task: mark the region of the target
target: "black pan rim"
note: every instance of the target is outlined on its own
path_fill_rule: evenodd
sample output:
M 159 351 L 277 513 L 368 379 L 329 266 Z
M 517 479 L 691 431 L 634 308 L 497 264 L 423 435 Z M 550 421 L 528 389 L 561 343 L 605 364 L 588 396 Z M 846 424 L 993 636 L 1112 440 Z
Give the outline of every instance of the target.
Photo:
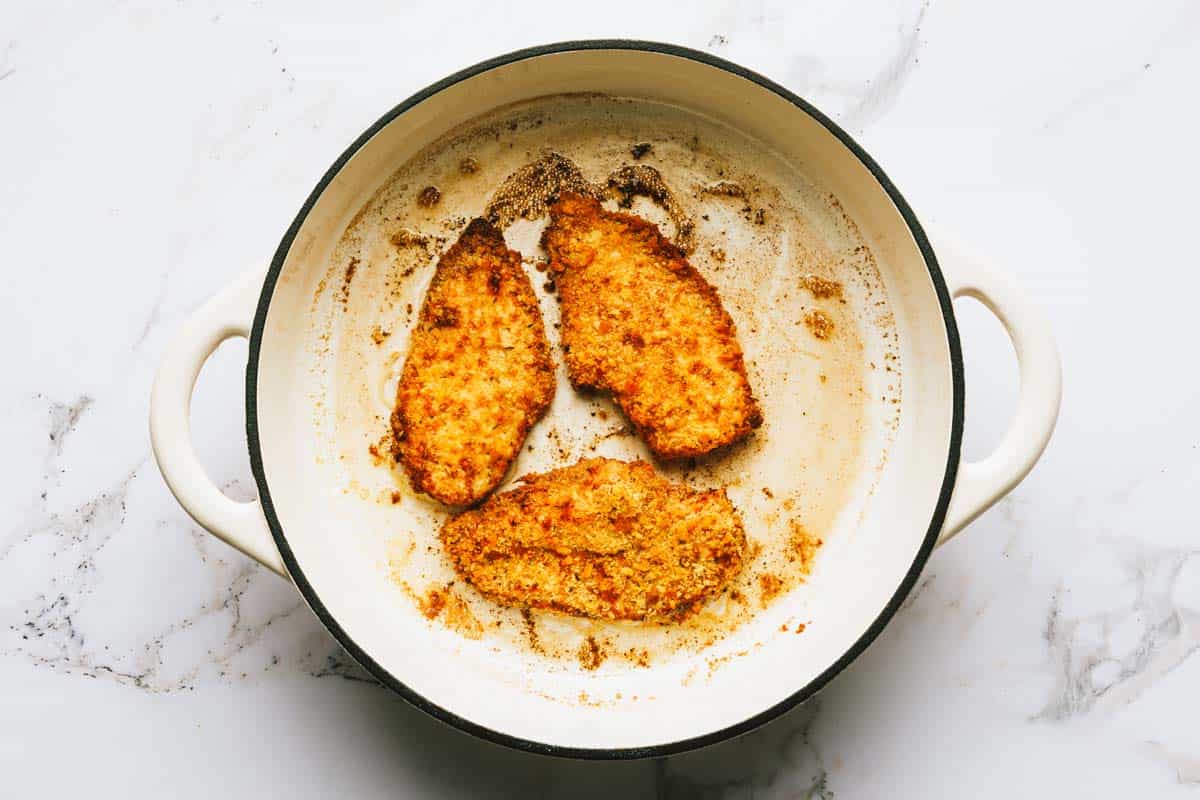
M 336 160 L 313 189 L 283 237 L 266 275 L 251 330 L 246 378 L 246 430 L 250 461 L 264 515 L 290 577 L 313 612 L 350 656 L 387 687 L 434 718 L 484 740 L 523 751 L 564 758 L 599 760 L 626 760 L 668 756 L 712 745 L 752 731 L 809 699 L 867 649 L 899 609 L 916 582 L 936 543 L 954 488 L 959 463 L 964 420 L 964 374 L 960 342 L 950 294 L 929 241 L 913 210 L 883 170 L 850 135 L 808 102 L 760 74 L 710 54 L 677 45 L 649 41 L 618 39 L 566 41 L 522 49 L 475 64 L 424 88 L 390 110 L 358 137 Z M 881 185 L 904 219 L 926 263 L 942 312 L 950 354 L 953 391 L 950 439 L 943 481 L 925 538 L 904 578 L 885 607 L 852 646 L 822 673 L 782 701 L 734 725 L 702 735 L 653 746 L 622 748 L 586 748 L 562 746 L 509 735 L 467 720 L 430 701 L 408 687 L 360 648 L 326 609 L 295 558 L 276 515 L 264 470 L 257 418 L 257 379 L 265 321 L 274 289 L 295 236 L 326 187 L 355 153 L 392 120 L 422 101 L 455 84 L 501 66 L 546 55 L 587 50 L 623 50 L 659 53 L 702 63 L 750 81 L 784 99 L 821 124 L 853 153 Z

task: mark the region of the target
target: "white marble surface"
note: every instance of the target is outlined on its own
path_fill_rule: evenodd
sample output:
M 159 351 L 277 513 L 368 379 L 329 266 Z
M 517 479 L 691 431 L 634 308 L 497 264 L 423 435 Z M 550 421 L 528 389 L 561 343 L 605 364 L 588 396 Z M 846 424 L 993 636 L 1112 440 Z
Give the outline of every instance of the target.
M 0 318 L 6 365 L 0 400 L 0 765 L 12 796 L 345 797 L 1169 797 L 1200 796 L 1200 517 L 1194 497 L 1200 483 L 1196 311 L 1198 259 L 1189 238 L 1196 221 L 1200 7 L 1192 0 L 1135 3 L 1043 2 L 701 3 L 681 14 L 640 2 L 611 2 L 572 12 L 550 2 L 518 11 L 499 3 L 451 2 L 414 10 L 397 5 L 266 2 L 64 4 L 10 0 L 0 6 L 0 251 L 6 312 Z M 623 35 L 677 42 L 726 56 L 779 80 L 839 119 L 882 163 L 924 218 L 957 229 L 1022 280 L 1055 320 L 1065 367 L 1065 399 L 1058 433 L 1040 466 L 1015 493 L 932 559 L 915 595 L 874 646 L 812 703 L 745 739 L 662 762 L 596 764 L 546 760 L 481 743 L 424 717 L 355 670 L 287 585 L 196 529 L 167 492 L 150 458 L 145 416 L 152 372 L 168 337 L 189 312 L 247 265 L 266 259 L 311 186 L 344 145 L 393 103 L 449 72 L 497 53 L 549 40 Z M 203 456 L 213 475 L 238 496 L 252 492 L 240 429 L 244 342 L 226 345 L 202 375 L 194 415 Z M 962 307 L 968 373 L 967 455 L 981 456 L 998 437 L 1017 390 L 1008 345 L 985 313 Z

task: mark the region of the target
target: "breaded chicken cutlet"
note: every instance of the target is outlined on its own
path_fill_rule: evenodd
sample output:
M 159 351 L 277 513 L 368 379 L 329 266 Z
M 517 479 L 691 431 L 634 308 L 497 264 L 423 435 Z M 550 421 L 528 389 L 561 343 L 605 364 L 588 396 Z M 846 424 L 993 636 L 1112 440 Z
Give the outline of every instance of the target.
M 523 477 L 523 484 L 447 521 L 440 537 L 458 573 L 486 596 L 505 605 L 553 610 L 597 619 L 670 621 L 682 619 L 724 588 L 741 569 L 747 544 L 742 522 L 723 489 L 697 491 L 658 476 L 648 463 L 594 458 L 543 474 Z
M 399 382 L 396 405 L 391 420 L 398 458 L 415 488 L 449 505 L 469 505 L 481 500 L 498 485 L 519 452 L 529 430 L 546 412 L 554 396 L 554 370 L 537 300 L 517 253 L 508 249 L 500 231 L 485 220 L 475 219 L 440 259 L 411 338 L 408 356 Z
M 745 437 L 763 421 L 750 387 L 735 329 L 714 288 L 689 264 L 681 250 L 663 237 L 655 225 L 630 214 L 608 212 L 594 199 L 565 193 L 551 209 L 549 225 L 541 238 L 555 275 L 561 307 L 564 357 L 572 381 L 576 386 L 608 391 L 656 455 L 665 459 L 703 455 Z

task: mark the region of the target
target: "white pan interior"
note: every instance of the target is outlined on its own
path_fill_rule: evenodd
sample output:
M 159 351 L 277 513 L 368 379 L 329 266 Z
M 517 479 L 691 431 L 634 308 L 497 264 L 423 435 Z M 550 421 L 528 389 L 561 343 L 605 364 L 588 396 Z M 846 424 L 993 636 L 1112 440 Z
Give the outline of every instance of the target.
M 705 736 L 741 723 L 791 698 L 850 651 L 893 599 L 924 542 L 943 483 L 950 443 L 953 391 L 944 317 L 925 262 L 900 213 L 868 169 L 822 125 L 780 96 L 742 77 L 676 55 L 628 50 L 587 50 L 543 55 L 498 67 L 446 87 L 388 123 L 340 169 L 305 219 L 288 252 L 265 319 L 258 365 L 256 409 L 265 481 L 285 540 L 316 600 L 378 668 L 434 705 L 493 732 L 541 744 L 599 750 L 653 747 Z M 650 139 L 655 149 L 638 163 L 657 165 L 698 224 L 693 263 L 717 286 L 737 324 L 767 421 L 749 444 L 707 464 L 666 467 L 664 473 L 697 486 L 724 485 L 765 554 L 759 572 L 770 570 L 769 552 L 796 520 L 824 541 L 810 575 L 768 603 L 758 593 L 759 575 L 747 573 L 737 624 L 696 625 L 682 633 L 644 626 L 607 626 L 549 615 L 536 617 L 537 648 L 518 614 L 494 608 L 459 581 L 455 590 L 479 625 L 422 615 L 423 593 L 453 577 L 440 557 L 435 531 L 446 513 L 372 458 L 367 448 L 385 432 L 390 393 L 411 323 L 443 241 L 404 251 L 387 241 L 399 229 L 454 239 L 455 217 L 477 215 L 509 168 L 536 157 L 539 141 L 576 158 L 590 179 L 631 161 L 628 143 Z M 509 479 L 592 455 L 643 457 L 640 442 L 617 432 L 621 419 L 603 399 L 580 397 L 562 380 L 551 414 L 535 430 Z M 799 287 L 800 275 L 831 270 L 847 285 L 845 307 L 826 307 L 836 324 L 834 337 L 818 342 L 800 321 L 806 310 L 823 307 Z M 696 192 L 696 187 L 721 177 L 753 187 L 745 204 Z M 535 260 L 537 223 L 518 222 L 506 233 L 510 244 Z M 606 652 L 600 667 L 586 670 L 572 655 L 590 635 Z M 410 201 L 427 181 L 443 190 L 439 205 L 426 211 Z M 557 302 L 530 263 L 548 325 L 557 318 Z M 461 136 L 487 114 L 503 121 L 493 136 Z M 479 172 L 455 177 L 463 154 L 477 158 Z M 588 134 L 572 138 L 561 122 L 573 116 Z M 438 158 L 412 160 L 440 139 Z M 607 97 L 542 99 L 579 93 L 601 93 Z M 634 209 L 653 217 L 659 210 L 641 202 Z M 756 209 L 765 208 L 767 223 L 754 222 Z M 541 123 L 506 125 L 541 115 Z

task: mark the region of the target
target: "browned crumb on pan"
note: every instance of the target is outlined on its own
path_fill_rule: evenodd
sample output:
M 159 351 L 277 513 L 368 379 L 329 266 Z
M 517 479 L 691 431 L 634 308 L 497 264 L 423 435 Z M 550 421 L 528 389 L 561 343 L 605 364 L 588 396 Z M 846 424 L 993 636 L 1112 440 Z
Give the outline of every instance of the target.
M 416 489 L 450 505 L 470 505 L 488 494 L 502 479 L 520 449 L 530 428 L 546 411 L 554 395 L 554 370 L 536 296 L 516 253 L 506 247 L 501 232 L 485 220 L 476 219 L 441 258 L 421 308 L 399 384 L 391 422 L 399 459 Z
M 799 634 L 803 633 L 806 629 L 807 625 L 803 622 L 795 623 L 794 632 L 795 634 Z
M 477 173 L 480 168 L 480 163 L 474 158 L 469 156 L 464 158 L 460 161 L 459 168 L 460 173 L 464 175 L 469 175 Z
M 351 284 L 361 261 L 357 258 L 352 257 L 348 261 L 343 274 L 343 280 L 339 291 L 336 298 L 345 308 L 348 304 L 349 300 Z
M 368 451 L 374 466 L 385 466 L 390 467 L 395 460 L 396 448 L 394 437 L 390 430 L 376 441 L 368 444 Z
M 823 539 L 811 533 L 803 523 L 798 520 L 794 519 L 789 522 L 790 532 L 787 551 L 789 560 L 799 562 L 801 576 L 810 574 L 818 550 L 823 544 Z
M 663 458 L 695 457 L 743 438 L 762 423 L 761 411 L 751 391 L 734 325 L 715 290 L 653 224 L 632 215 L 604 211 L 596 200 L 568 194 L 551 208 L 551 223 L 542 236 L 557 283 L 562 312 L 562 340 L 568 373 L 575 386 L 609 391 L 656 455 Z
M 419 599 L 413 592 L 405 579 L 405 569 L 416 548 L 415 541 L 409 540 L 406 544 L 397 539 L 388 546 L 387 563 L 389 576 L 392 582 L 401 587 L 407 595 L 417 603 L 419 609 Z
M 432 587 L 422 596 L 416 597 L 419 610 L 428 619 L 433 620 L 440 616 L 447 627 L 470 639 L 478 639 L 482 637 L 483 627 L 471 610 L 469 604 L 453 590 L 453 582 L 440 587 Z
M 665 211 L 676 227 L 675 245 L 685 253 L 691 252 L 693 248 L 694 222 L 678 203 L 674 194 L 657 169 L 651 166 L 638 164 L 623 166 L 609 175 L 606 182 L 609 192 L 617 198 L 619 206 L 623 208 L 630 208 L 634 197 L 643 196 L 650 199 Z
M 760 604 L 764 609 L 779 594 L 783 586 L 783 581 L 776 575 L 769 573 L 762 573 L 759 577 Z
M 392 490 L 390 493 L 390 500 L 393 505 L 399 504 L 402 500 L 402 493 L 397 490 Z
M 806 314 L 803 319 L 804 324 L 815 338 L 822 340 L 828 340 L 833 334 L 835 329 L 835 325 L 831 317 L 821 310 L 813 310 Z
M 417 200 L 418 205 L 424 208 L 431 208 L 439 203 L 441 196 L 441 192 L 436 186 L 426 186 L 418 193 Z
M 653 148 L 651 143 L 647 142 L 642 142 L 633 145 L 630 149 L 630 153 L 634 160 L 639 160 L 652 151 Z
M 370 335 L 372 340 L 375 345 L 380 345 L 390 337 L 391 333 L 392 332 L 383 330 L 379 325 L 373 327 Z
M 531 610 L 527 607 L 523 607 L 520 611 L 523 623 L 523 627 L 530 647 L 534 652 L 541 652 L 541 644 L 537 629 L 536 621 Z
M 637 666 L 645 668 L 650 666 L 650 657 L 649 650 L 644 648 L 630 648 L 622 654 L 626 660 Z
M 727 256 L 726 251 L 722 248 L 717 248 L 715 247 L 710 249 L 710 254 L 715 261 L 722 263 L 726 261 Z
M 600 190 L 586 179 L 576 164 L 558 153 L 551 152 L 532 162 L 523 166 L 508 176 L 494 194 L 483 215 L 500 228 L 505 228 L 517 219 L 536 219 L 545 215 L 553 202 L 566 193 L 599 198 L 601 194 Z
M 482 637 L 484 630 L 483 626 L 472 612 L 468 603 L 458 593 L 447 588 L 447 594 L 445 610 L 443 620 L 447 627 L 470 639 L 478 639 Z
M 749 654 L 750 650 L 741 650 L 736 652 L 727 654 L 723 656 L 715 657 L 706 659 L 708 670 L 708 677 L 710 678 L 720 669 L 730 663 L 733 659 L 745 657 Z
M 430 243 L 430 239 L 427 235 L 418 233 L 405 229 L 400 229 L 391 235 L 389 239 L 390 243 L 398 249 L 414 247 L 425 249 L 429 247 Z
M 701 191 L 705 194 L 720 196 L 739 198 L 745 198 L 747 195 L 745 188 L 738 183 L 732 181 L 720 180 L 702 187 Z
M 588 636 L 581 645 L 578 651 L 577 656 L 580 665 L 583 669 L 591 671 L 597 669 L 606 658 L 606 654 L 601 648 L 593 636 Z
M 810 293 L 815 299 L 843 299 L 843 287 L 840 282 L 813 274 L 808 274 L 800 277 L 800 285 Z
M 423 616 L 431 620 L 437 618 L 445 607 L 447 594 L 445 587 L 435 587 L 429 589 L 425 594 L 417 598 L 418 607 Z
M 441 539 L 456 571 L 484 595 L 502 604 L 526 608 L 543 608 L 597 619 L 670 621 L 684 619 L 721 591 L 741 569 L 747 542 L 740 518 L 722 488 L 700 492 L 658 476 L 649 464 L 597 458 L 543 474 L 526 476 L 523 484 L 449 520 L 442 528 Z

